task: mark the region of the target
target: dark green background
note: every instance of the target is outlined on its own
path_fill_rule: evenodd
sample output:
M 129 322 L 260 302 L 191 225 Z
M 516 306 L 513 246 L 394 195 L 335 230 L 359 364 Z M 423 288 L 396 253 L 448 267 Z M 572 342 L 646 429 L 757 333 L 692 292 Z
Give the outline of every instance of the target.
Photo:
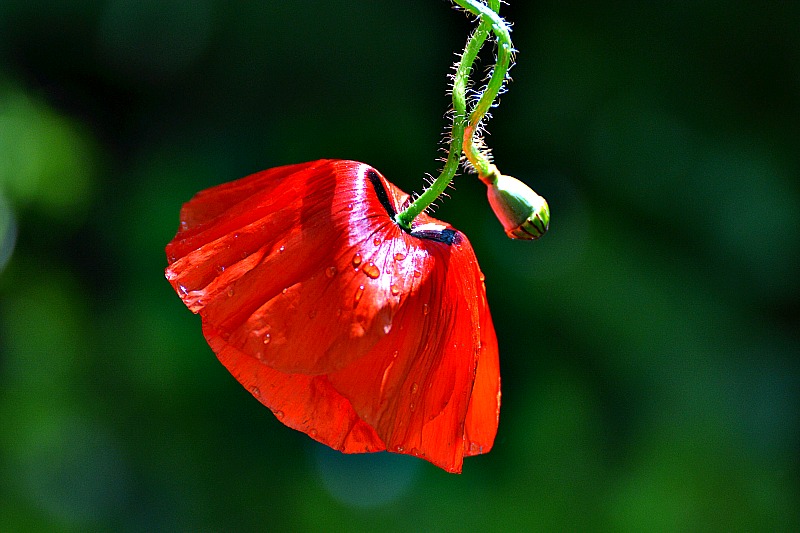
M 490 142 L 500 169 L 529 183 L 551 202 L 551 232 L 537 244 L 507 241 L 485 201 L 485 187 L 472 176 L 460 177 L 435 214 L 468 234 L 482 263 L 501 349 L 504 401 L 497 443 L 489 455 L 466 460 L 463 475 L 450 475 L 414 458 L 386 455 L 343 457 L 284 427 L 227 373 L 205 345 L 197 317 L 188 312 L 164 279 L 164 246 L 176 232 L 180 205 L 200 189 L 266 168 L 325 157 L 368 161 L 406 191 L 420 191 L 425 173 L 438 173 L 449 67 L 471 25 L 444 0 L 289 2 L 142 0 L 73 1 L 3 0 L 0 4 L 0 265 L 0 492 L 0 529 L 7 531 L 276 531 L 433 530 L 452 531 L 573 530 L 622 531 L 790 531 L 800 529 L 800 235 L 800 3 L 735 1 L 583 3 L 518 1 L 505 8 L 519 52 L 513 82 L 490 124 Z M 14 227 L 17 245 L 8 259 Z

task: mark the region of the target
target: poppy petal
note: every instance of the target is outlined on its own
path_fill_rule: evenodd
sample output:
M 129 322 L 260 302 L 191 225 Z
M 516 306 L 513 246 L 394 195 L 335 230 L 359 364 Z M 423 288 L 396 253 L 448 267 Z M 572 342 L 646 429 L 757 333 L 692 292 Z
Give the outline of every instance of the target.
M 460 472 L 463 456 L 489 451 L 496 433 L 499 393 L 497 346 L 480 271 L 470 244 L 463 234 L 428 216 L 420 214 L 411 233 L 402 230 L 392 219 L 409 198 L 368 165 L 351 161 L 320 161 L 269 170 L 198 193 L 181 211 L 181 230 L 167 248 L 167 278 L 189 308 L 203 318 L 203 332 L 213 350 L 233 375 L 286 424 L 334 448 L 350 453 L 383 450 L 418 455 L 449 471 Z

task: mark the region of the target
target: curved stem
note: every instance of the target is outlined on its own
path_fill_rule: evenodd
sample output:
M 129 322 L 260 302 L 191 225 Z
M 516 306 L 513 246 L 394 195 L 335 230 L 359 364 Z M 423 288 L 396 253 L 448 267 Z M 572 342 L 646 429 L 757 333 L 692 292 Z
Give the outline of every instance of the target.
M 499 10 L 499 0 L 489 0 L 491 8 L 476 0 L 454 0 L 457 4 L 480 17 L 481 23 L 469 39 L 457 67 L 452 91 L 453 109 L 453 122 L 448 157 L 441 173 L 431 185 L 403 211 L 397 214 L 395 218 L 398 224 L 409 231 L 413 220 L 441 195 L 452 180 L 458 168 L 465 139 L 468 146 L 465 152 L 471 163 L 479 170 L 480 159 L 473 154 L 479 151 L 472 145 L 474 129 L 486 113 L 499 92 L 510 65 L 511 43 L 507 24 L 494 12 Z M 466 116 L 466 90 L 473 63 L 491 30 L 498 36 L 498 61 L 487 87 L 470 116 L 469 127 Z M 488 158 L 479 154 L 488 163 Z M 471 128 L 467 136 L 467 128 Z M 492 90 L 492 95 L 486 95 Z
M 479 4 L 475 7 L 483 21 L 490 21 L 494 33 L 497 38 L 497 61 L 486 87 L 474 108 L 465 127 L 463 144 L 465 155 L 477 172 L 481 179 L 494 181 L 499 174 L 498 170 L 490 161 L 488 155 L 475 144 L 475 133 L 481 121 L 486 115 L 497 97 L 505 82 L 512 58 L 513 48 L 510 37 L 510 30 L 505 22 L 497 13 L 499 6 L 499 0 L 490 0 L 490 7 Z M 462 0 L 454 0 L 460 4 Z M 463 0 L 467 3 L 471 0 Z

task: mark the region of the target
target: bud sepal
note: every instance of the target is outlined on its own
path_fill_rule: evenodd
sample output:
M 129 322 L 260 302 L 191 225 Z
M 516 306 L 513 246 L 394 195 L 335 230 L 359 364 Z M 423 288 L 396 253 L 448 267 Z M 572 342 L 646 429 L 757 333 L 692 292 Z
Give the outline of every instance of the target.
M 549 207 L 545 199 L 537 194 L 528 186 L 519 180 L 510 176 L 493 173 L 482 180 L 487 184 L 487 194 L 489 202 L 496 216 L 503 226 L 507 235 L 512 239 L 529 240 L 536 240 L 548 231 L 550 219 Z

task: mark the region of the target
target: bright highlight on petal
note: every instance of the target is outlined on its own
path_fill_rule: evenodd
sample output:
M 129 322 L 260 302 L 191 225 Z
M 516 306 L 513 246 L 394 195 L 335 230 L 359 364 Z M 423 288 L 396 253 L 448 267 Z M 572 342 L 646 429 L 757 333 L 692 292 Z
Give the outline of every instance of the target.
M 469 241 L 462 233 L 424 214 L 417 217 L 410 233 L 402 230 L 393 219 L 410 198 L 369 166 L 355 161 L 324 160 L 272 169 L 200 192 L 182 208 L 180 230 L 167 247 L 167 278 L 188 308 L 202 317 L 203 332 L 211 348 L 236 379 L 285 424 L 345 453 L 387 451 L 419 456 L 448 471 L 461 472 L 463 457 L 490 451 L 496 434 L 501 400 L 497 341 L 485 294 L 484 279 Z

